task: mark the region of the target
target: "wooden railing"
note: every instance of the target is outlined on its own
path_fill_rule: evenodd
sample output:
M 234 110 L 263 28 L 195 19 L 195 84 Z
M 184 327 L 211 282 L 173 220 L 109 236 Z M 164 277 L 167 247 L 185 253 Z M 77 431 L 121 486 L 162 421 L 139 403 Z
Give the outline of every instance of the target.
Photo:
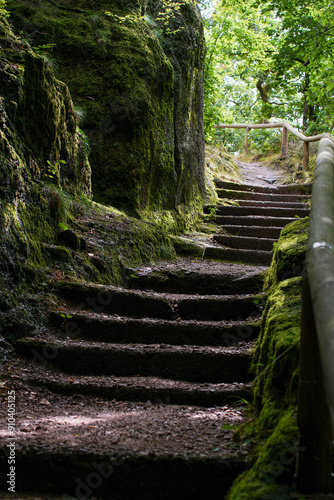
M 327 133 L 320 141 L 312 190 L 312 200 L 305 272 L 303 279 L 302 320 L 300 358 L 298 408 L 298 422 L 301 433 L 301 444 L 297 471 L 299 491 L 303 493 L 329 493 L 332 487 L 332 450 L 334 431 L 334 141 Z
M 278 128 L 282 128 L 282 147 L 281 156 L 282 158 L 286 157 L 288 150 L 288 131 L 303 141 L 303 168 L 307 169 L 309 161 L 309 143 L 319 141 L 326 134 L 321 134 L 314 136 L 307 137 L 296 129 L 286 122 L 268 122 L 270 123 L 256 124 L 223 124 L 217 125 L 217 128 L 225 128 L 246 129 L 245 150 L 246 154 L 248 151 L 248 134 L 249 130 L 254 129 Z

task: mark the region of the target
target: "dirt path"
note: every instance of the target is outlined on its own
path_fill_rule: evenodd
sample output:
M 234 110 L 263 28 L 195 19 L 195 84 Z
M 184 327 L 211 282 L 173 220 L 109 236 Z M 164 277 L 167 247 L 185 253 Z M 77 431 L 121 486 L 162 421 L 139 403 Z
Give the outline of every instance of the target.
M 281 169 L 275 168 L 275 169 L 267 167 L 261 162 L 247 163 L 240 161 L 236 160 L 235 162 L 240 168 L 240 173 L 241 183 L 257 185 L 263 186 L 284 184 L 287 180 L 287 176 L 286 172 Z

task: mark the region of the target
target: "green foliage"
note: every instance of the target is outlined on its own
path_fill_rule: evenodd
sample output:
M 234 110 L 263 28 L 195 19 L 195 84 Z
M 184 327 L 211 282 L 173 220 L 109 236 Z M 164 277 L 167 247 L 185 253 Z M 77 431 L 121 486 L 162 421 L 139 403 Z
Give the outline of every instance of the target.
M 69 230 L 68 229 L 67 225 L 61 222 L 58 224 L 58 227 L 63 231 Z
M 203 218 L 203 220 L 209 221 L 213 221 L 216 220 L 216 215 L 217 207 L 215 206 L 209 206 L 208 209 L 209 213 L 204 215 Z
M 61 164 L 66 165 L 67 162 L 65 160 L 61 160 L 54 162 L 56 163 L 51 163 L 50 160 L 47 160 L 47 165 L 46 169 L 47 171 L 44 175 L 47 177 L 54 179 L 57 175 L 58 176 Z
M 4 0 L 0 0 L 0 21 L 2 17 L 3 18 L 9 17 L 8 16 L 9 14 L 5 7 L 6 7 L 6 1 Z
M 89 140 L 87 136 L 84 131 L 77 127 L 77 134 L 79 145 L 80 150 L 83 157 L 88 157 L 90 153 L 90 147 Z M 81 116 L 83 120 L 85 115 L 83 111 L 76 109 L 77 116 Z
M 180 26 L 176 27 L 174 21 L 173 23 L 173 18 L 175 14 L 179 12 L 181 8 L 181 4 L 176 3 L 175 0 L 162 0 L 160 10 L 156 18 L 157 23 L 158 23 L 163 27 L 164 31 L 167 35 L 170 34 L 175 34 L 185 29 L 185 26 Z M 182 0 L 186 3 L 194 3 L 193 0 Z
M 237 0 L 213 0 L 214 11 L 211 17 L 206 19 L 208 52 L 206 72 L 206 88 L 205 105 L 206 121 L 205 128 L 207 141 L 222 140 L 229 150 L 234 151 L 241 147 L 241 131 L 215 131 L 215 125 L 221 122 L 259 123 L 263 120 L 285 120 L 309 134 L 313 134 L 331 130 L 333 126 L 334 101 L 331 97 L 334 92 L 334 67 L 332 59 L 334 40 L 332 34 L 334 27 L 333 5 L 331 0 L 316 3 L 312 0 L 273 0 L 261 1 L 247 0 L 241 3 Z M 258 134 L 256 141 L 252 145 L 258 150 L 275 149 L 278 145 L 273 136 L 267 141 L 267 131 L 264 135 Z
M 282 133 L 281 129 L 274 129 L 258 130 L 254 129 L 249 132 L 248 136 L 248 140 L 249 146 L 251 151 L 256 152 L 262 152 L 262 153 L 274 151 L 279 151 L 281 147 L 282 137 Z

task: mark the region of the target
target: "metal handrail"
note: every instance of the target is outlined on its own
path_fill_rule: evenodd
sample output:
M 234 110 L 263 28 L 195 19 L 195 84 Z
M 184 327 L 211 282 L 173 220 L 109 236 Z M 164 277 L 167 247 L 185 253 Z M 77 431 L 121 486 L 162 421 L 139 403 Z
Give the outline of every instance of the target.
M 334 433 L 334 141 L 327 133 L 320 141 L 315 170 L 312 192 L 312 199 L 305 271 L 303 279 L 302 320 L 300 358 L 298 406 L 298 422 L 301 434 L 301 443 L 297 473 L 299 490 L 304 493 L 329 493 L 332 487 L 332 449 Z
M 218 128 L 225 128 L 246 129 L 245 153 L 249 152 L 248 151 L 248 134 L 249 130 L 254 129 L 279 128 L 283 128 L 282 150 L 281 157 L 286 157 L 288 150 L 288 131 L 290 132 L 298 138 L 303 141 L 303 166 L 305 169 L 308 167 L 309 157 L 309 142 L 317 142 L 327 134 L 320 134 L 313 136 L 308 137 L 303 134 L 286 122 L 268 122 L 270 123 L 258 124 L 220 124 L 215 127 Z

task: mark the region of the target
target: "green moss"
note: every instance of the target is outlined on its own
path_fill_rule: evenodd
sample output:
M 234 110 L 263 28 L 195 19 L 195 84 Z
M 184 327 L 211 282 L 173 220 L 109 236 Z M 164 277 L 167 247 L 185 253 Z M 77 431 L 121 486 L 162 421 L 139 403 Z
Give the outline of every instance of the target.
M 194 229 L 198 223 L 202 215 L 203 207 L 203 199 L 200 197 L 196 197 L 191 205 L 180 204 L 175 210 L 146 211 L 142 211 L 139 216 L 144 220 L 151 222 L 159 226 L 164 232 L 171 234 L 181 234 Z
M 54 261 L 56 263 L 72 263 L 73 259 L 71 252 L 66 248 L 62 246 L 56 245 L 45 245 L 44 248 L 44 252 L 50 260 Z
M 309 218 L 307 217 L 303 219 L 299 219 L 283 228 L 278 242 L 275 246 L 272 264 L 268 272 L 265 280 L 264 289 L 268 290 L 276 286 L 278 282 L 296 276 L 300 276 L 303 271 L 306 247 L 308 235 Z
M 134 213 L 149 207 L 157 209 L 173 207 L 176 182 L 174 167 L 173 94 L 173 69 L 154 34 L 140 16 L 136 4 L 134 13 L 130 13 L 126 4 L 122 13 L 109 6 L 113 15 L 105 15 L 103 7 L 97 11 L 87 8 L 83 14 L 61 10 L 45 1 L 42 8 L 36 6 L 27 26 L 26 18 L 21 9 L 24 2 L 9 2 L 9 8 L 14 22 L 28 33 L 32 29 L 38 32 L 33 43 L 40 46 L 54 41 L 53 56 L 62 62 L 58 67 L 58 77 L 67 83 L 76 102 L 86 113 L 82 126 L 90 139 L 94 193 L 97 200 L 113 205 Z M 77 2 L 68 2 L 68 7 L 74 7 Z M 42 33 L 53 33 L 53 39 Z
M 240 434 L 249 439 L 253 445 L 252 458 L 250 468 L 236 480 L 227 498 L 231 500 L 248 499 L 273 499 L 282 500 L 288 497 L 292 487 L 299 435 L 296 419 L 301 313 L 301 276 L 305 255 L 307 236 L 308 218 L 291 223 L 283 229 L 275 249 L 272 265 L 266 276 L 265 287 L 268 293 L 265 309 L 262 316 L 260 334 L 256 344 L 251 368 L 255 376 L 254 389 L 253 414 L 249 422 L 241 429 Z
M 169 22 L 183 28 L 165 33 L 162 25 L 159 37 L 155 33 L 156 26 L 145 19 L 146 2 L 99 2 L 98 7 L 90 2 L 81 1 L 78 12 L 78 1 L 57 2 L 41 1 L 27 7 L 25 0 L 8 0 L 11 19 L 18 31 L 22 30 L 30 43 L 40 51 L 49 44 L 54 44 L 51 49 L 44 49 L 44 57 L 51 62 L 57 60 L 57 76 L 67 84 L 76 103 L 86 113 L 81 127 L 87 133 L 91 147 L 92 179 L 95 199 L 138 215 L 147 209 L 160 210 L 172 210 L 184 204 L 192 205 L 203 191 L 204 147 L 202 116 L 203 59 L 204 47 L 202 26 L 196 3 L 179 0 L 174 10 L 169 13 Z M 153 18 L 160 16 L 155 4 Z
M 233 157 L 225 152 L 221 147 L 212 145 L 206 145 L 205 151 L 206 173 L 207 199 L 207 203 L 217 204 L 218 198 L 214 182 L 214 178 L 220 178 L 225 181 L 240 182 L 240 167 L 233 161 Z M 224 200 L 223 204 L 230 204 L 235 203 L 235 201 L 229 200 Z M 218 203 L 222 203 L 220 199 Z
M 185 238 L 174 236 L 173 238 L 172 236 L 172 241 L 177 255 L 186 256 L 190 256 L 197 257 L 201 258 L 203 254 L 205 246 L 203 245 L 197 244 Z
M 286 412 L 282 412 L 278 423 L 271 428 L 271 434 L 263 446 L 259 447 L 257 458 L 250 470 L 243 473 L 237 480 L 227 496 L 227 500 L 247 500 L 251 499 L 272 500 L 284 500 L 289 497 L 289 489 L 286 483 L 291 483 L 293 479 L 294 466 L 297 455 L 298 441 L 296 438 L 298 435 L 298 431 L 296 419 L 296 413 L 293 408 L 289 408 Z
M 281 407 L 286 406 L 294 398 L 296 390 L 296 380 L 294 374 L 298 364 L 301 312 L 301 277 L 296 277 L 280 282 L 269 294 L 262 319 L 261 332 L 256 347 L 253 363 L 253 371 L 256 377 L 254 392 L 254 400 L 256 409 L 260 412 L 267 405 L 277 404 Z

